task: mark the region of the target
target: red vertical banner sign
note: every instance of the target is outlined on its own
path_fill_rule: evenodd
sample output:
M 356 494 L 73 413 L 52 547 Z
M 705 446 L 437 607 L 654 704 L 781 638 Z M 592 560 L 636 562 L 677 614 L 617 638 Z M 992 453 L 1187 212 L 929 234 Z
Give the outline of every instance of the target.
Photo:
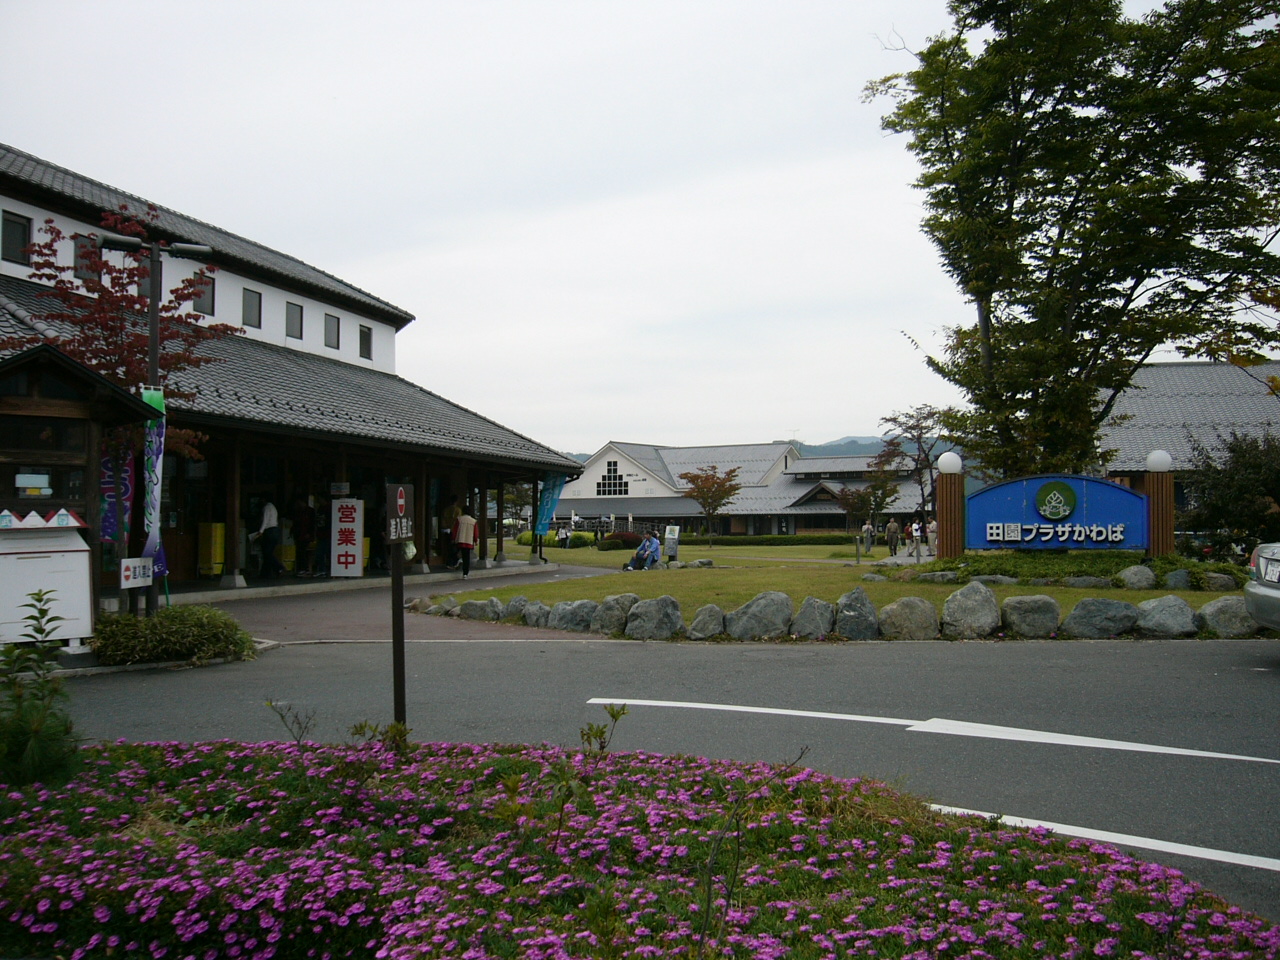
M 334 499 L 331 503 L 330 530 L 330 577 L 363 577 L 364 502 L 360 499 Z

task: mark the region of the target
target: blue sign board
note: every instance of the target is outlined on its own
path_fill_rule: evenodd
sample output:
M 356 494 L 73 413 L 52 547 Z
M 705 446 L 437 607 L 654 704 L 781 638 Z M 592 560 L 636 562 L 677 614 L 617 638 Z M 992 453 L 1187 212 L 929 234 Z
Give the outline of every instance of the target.
M 1021 478 L 989 486 L 966 498 L 965 549 L 1145 549 L 1149 542 L 1147 497 L 1113 482 L 1080 475 L 1051 474 Z

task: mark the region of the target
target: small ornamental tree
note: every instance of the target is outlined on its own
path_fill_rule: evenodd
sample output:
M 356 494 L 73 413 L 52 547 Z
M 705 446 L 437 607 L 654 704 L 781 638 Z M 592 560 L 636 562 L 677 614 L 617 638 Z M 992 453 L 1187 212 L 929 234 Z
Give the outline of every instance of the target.
M 50 217 L 41 228 L 44 239 L 28 246 L 32 280 L 51 285 L 41 293 L 49 308 L 34 316 L 46 328 L 21 336 L 0 338 L 1 351 L 17 351 L 47 343 L 123 388 L 136 392 L 148 379 L 149 329 L 147 317 L 150 267 L 144 252 L 123 254 L 123 264 L 106 260 L 93 235 L 67 237 Z M 215 268 L 207 265 L 172 289 L 160 308 L 159 380 L 168 398 L 191 399 L 192 393 L 175 389 L 169 381 L 173 374 L 214 361 L 195 353 L 200 343 L 241 331 L 226 324 L 200 324 L 198 315 L 185 309 L 206 287 Z M 124 463 L 140 451 L 144 437 L 140 425 L 112 429 L 104 437 L 104 455 L 110 456 L 117 478 Z M 106 232 L 146 240 L 147 229 L 124 205 L 117 211 L 104 213 L 101 224 Z M 198 460 L 198 444 L 206 437 L 194 431 L 166 429 L 165 449 Z M 73 264 L 59 261 L 59 247 L 70 238 L 76 251 Z M 154 223 L 159 213 L 151 206 L 145 220 Z M 114 525 L 123 548 L 124 523 Z
M 709 547 L 713 536 L 713 522 L 721 510 L 734 499 L 741 489 L 741 484 L 737 482 L 738 467 L 732 468 L 721 474 L 716 465 L 710 465 L 700 470 L 681 473 L 678 477 L 689 484 L 689 489 L 683 491 L 682 495 L 696 501 L 702 509 L 707 521 Z
M 834 499 L 844 512 L 846 516 L 846 533 L 852 534 L 857 541 L 857 529 L 856 520 L 872 517 L 873 492 L 868 488 L 843 487 L 834 494 Z
M 927 404 L 915 407 L 908 411 L 896 411 L 880 419 L 881 425 L 887 427 L 897 441 L 901 454 L 910 465 L 911 474 L 919 490 L 921 509 L 929 513 L 933 510 L 936 485 L 936 471 L 934 467 L 934 452 L 943 440 L 942 418 L 946 412 Z
M 1193 443 L 1192 470 L 1184 479 L 1189 508 L 1181 520 L 1181 527 L 1202 533 L 1206 543 L 1204 549 L 1211 558 L 1240 561 L 1240 549 L 1246 557 L 1258 543 L 1280 541 L 1280 438 L 1270 433 L 1259 436 L 1243 435 L 1233 432 L 1228 438 L 1220 438 L 1213 449 L 1198 443 Z

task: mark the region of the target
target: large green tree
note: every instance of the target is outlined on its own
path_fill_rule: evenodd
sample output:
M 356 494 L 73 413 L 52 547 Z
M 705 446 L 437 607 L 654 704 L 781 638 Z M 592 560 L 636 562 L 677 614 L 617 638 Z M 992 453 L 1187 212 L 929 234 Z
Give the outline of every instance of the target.
M 1246 358 L 1280 342 L 1275 325 L 1256 313 L 1250 291 L 1275 288 L 1280 269 L 1275 243 L 1280 217 L 1280 39 L 1276 0 L 1173 0 L 1139 20 L 1123 17 L 1119 0 L 951 0 L 954 28 L 916 55 L 916 69 L 869 84 L 868 94 L 896 97 L 884 128 L 906 134 L 923 170 L 917 184 L 926 194 L 924 230 L 939 249 L 944 267 L 976 309 L 975 323 L 949 329 L 944 353 L 929 364 L 968 395 L 970 408 L 949 415 L 947 427 L 968 453 L 1004 475 L 1090 467 L 1106 457 L 1098 448 L 1098 431 L 1138 367 L 1162 346 L 1229 358 Z

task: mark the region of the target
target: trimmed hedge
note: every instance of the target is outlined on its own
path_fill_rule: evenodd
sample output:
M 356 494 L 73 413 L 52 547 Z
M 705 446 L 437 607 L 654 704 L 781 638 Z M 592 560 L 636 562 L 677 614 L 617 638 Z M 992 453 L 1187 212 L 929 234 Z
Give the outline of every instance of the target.
M 640 546 L 644 539 L 643 535 L 634 533 L 629 531 L 616 531 L 606 536 L 600 549 L 619 549 L 619 547 L 606 547 L 603 544 L 615 543 L 622 544 L 621 548 L 635 550 Z
M 852 545 L 855 539 L 852 534 L 841 533 L 837 534 L 775 535 L 717 535 L 711 539 L 705 536 L 681 536 L 680 541 L 681 546 L 704 546 L 708 545 L 739 546 L 787 546 L 810 545 Z
M 567 548 L 571 549 L 594 546 L 596 542 L 595 534 L 591 532 L 579 531 L 573 531 L 570 536 Z M 516 545 L 532 547 L 534 534 L 527 530 L 519 534 L 515 539 Z M 559 547 L 560 543 L 554 530 L 541 536 L 543 547 Z
M 103 615 L 99 620 L 96 632 L 89 644 L 103 665 L 121 665 L 175 661 L 204 662 L 216 659 L 244 660 L 253 658 L 253 638 L 227 613 L 214 607 L 193 605 L 162 608 L 152 617 L 138 617 L 128 613 Z

